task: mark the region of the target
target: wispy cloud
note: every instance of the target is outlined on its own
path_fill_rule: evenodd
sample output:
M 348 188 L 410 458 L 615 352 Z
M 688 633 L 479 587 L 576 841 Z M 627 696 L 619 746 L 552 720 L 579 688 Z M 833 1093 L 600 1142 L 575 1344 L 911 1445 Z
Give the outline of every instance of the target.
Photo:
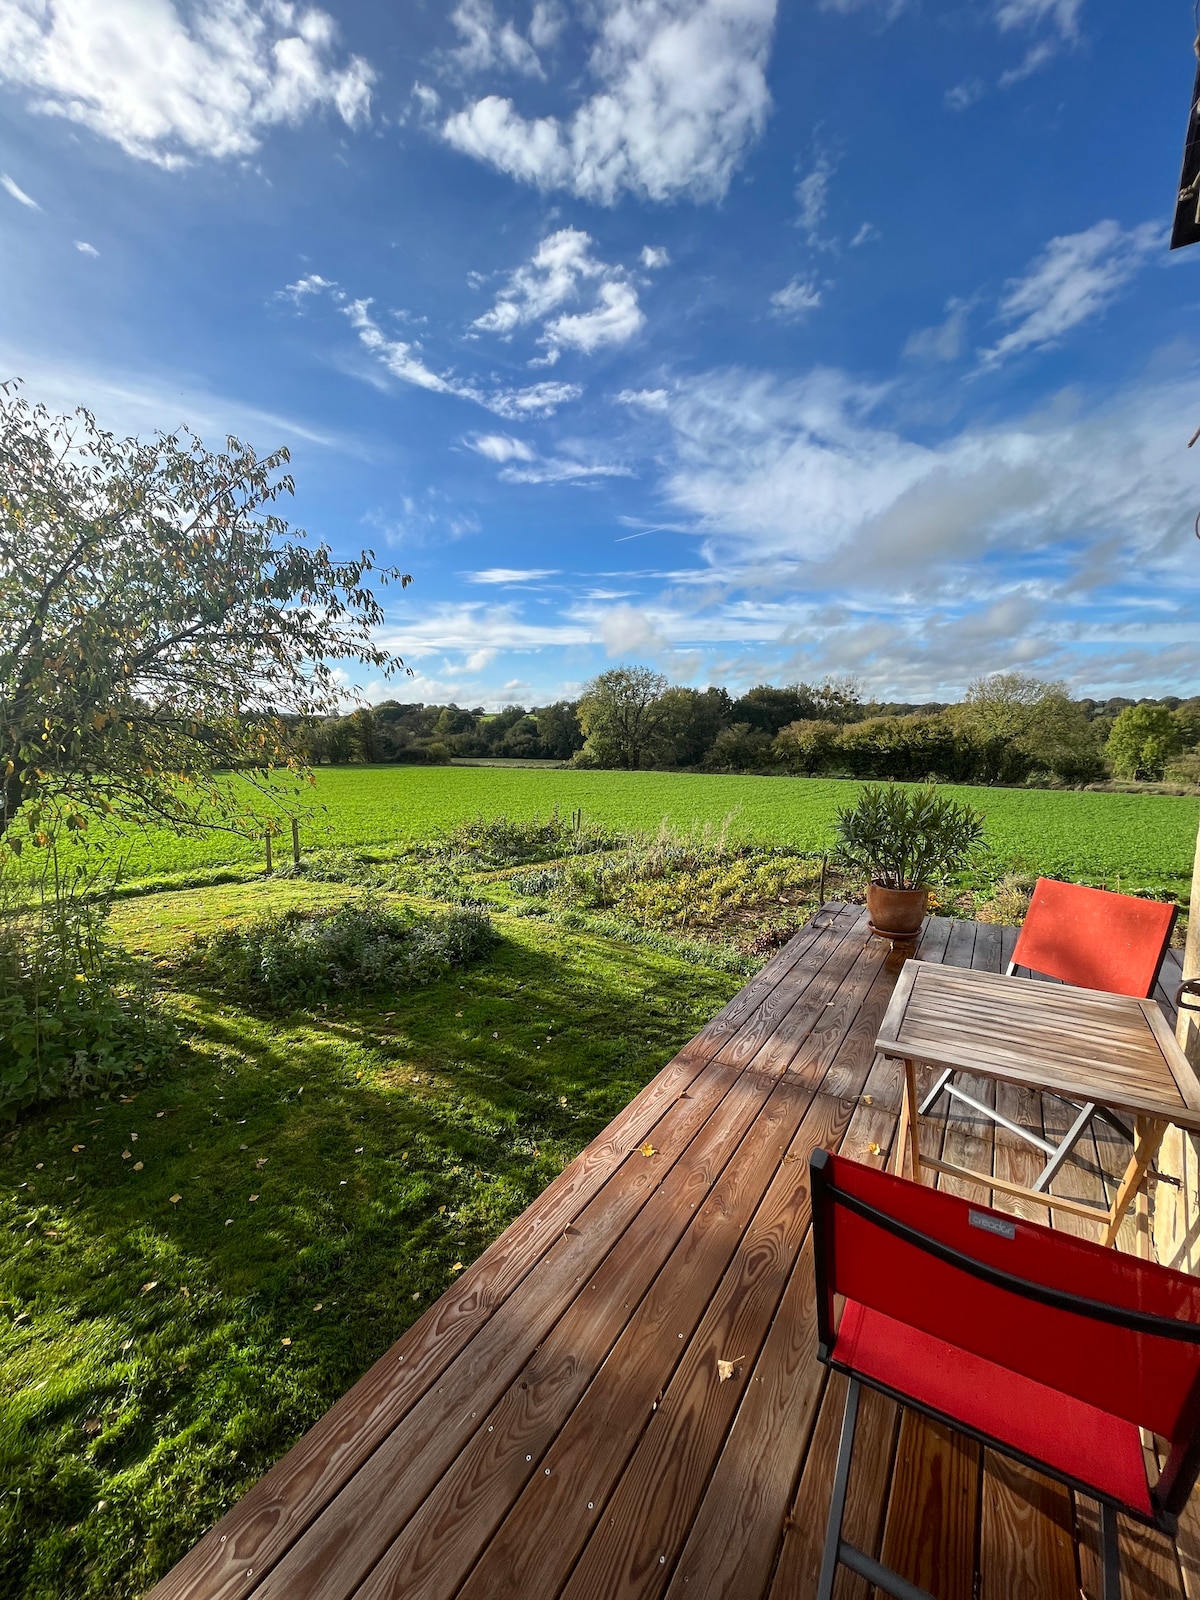
M 603 0 L 582 15 L 596 24 L 596 37 L 588 64 L 598 89 L 567 118 L 522 116 L 511 99 L 492 94 L 476 100 L 446 119 L 441 133 L 452 146 L 523 181 L 545 189 L 565 189 L 600 204 L 613 205 L 624 190 L 658 201 L 684 195 L 699 201 L 723 196 L 746 149 L 761 132 L 771 103 L 765 77 L 777 0 L 695 0 L 685 7 L 676 0 Z
M 506 435 L 476 435 L 468 436 L 463 442 L 474 452 L 497 464 L 505 464 L 514 460 L 529 462 L 535 460 L 535 453 L 531 447 L 523 441 Z
M 802 279 L 798 276 L 793 278 L 785 286 L 771 295 L 770 300 L 775 314 L 793 320 L 800 318 L 821 305 L 822 297 L 820 288 L 810 279 Z
M 43 208 L 6 173 L 0 175 L 0 186 L 16 201 L 26 207 L 40 212 Z
M 946 316 L 943 322 L 915 332 L 908 337 L 903 348 L 903 355 L 920 360 L 946 362 L 957 360 L 963 352 L 968 318 L 972 307 L 972 302 L 958 298 L 953 298 L 946 303 Z
M 523 585 L 537 583 L 550 577 L 557 576 L 560 569 L 520 569 L 501 567 L 494 567 L 464 574 L 468 582 L 481 585 L 498 586 Z
M 493 69 L 508 70 L 538 78 L 544 77 L 542 65 L 534 45 L 517 30 L 511 21 L 500 21 L 490 0 L 460 0 L 449 19 L 461 37 L 461 45 L 451 53 L 452 60 L 463 72 L 473 74 Z
M 818 151 L 812 166 L 796 185 L 795 196 L 798 206 L 798 226 L 803 230 L 810 245 L 814 247 L 825 247 L 829 243 L 820 236 L 828 208 L 829 189 L 835 166 L 828 152 Z
M 79 252 L 91 258 L 98 258 L 100 254 L 98 249 L 86 241 L 74 240 L 75 247 Z
M 1111 218 L 1079 233 L 1053 238 L 1023 277 L 1010 281 L 998 308 L 998 319 L 1015 325 L 990 348 L 981 352 L 981 366 L 993 367 L 1015 354 L 1052 345 L 1080 323 L 1103 312 L 1153 255 L 1165 247 L 1165 231 L 1158 223 L 1147 223 L 1125 231 Z
M 245 157 L 254 153 L 268 127 L 298 123 L 316 111 L 330 110 L 352 128 L 368 121 L 373 70 L 361 56 L 338 57 L 335 24 L 327 12 L 278 0 L 196 0 L 184 9 L 174 0 L 61 0 L 50 6 L 39 0 L 5 0 L 0 7 L 0 80 L 29 93 L 31 110 L 68 119 L 117 144 L 130 155 L 171 169 L 201 158 Z

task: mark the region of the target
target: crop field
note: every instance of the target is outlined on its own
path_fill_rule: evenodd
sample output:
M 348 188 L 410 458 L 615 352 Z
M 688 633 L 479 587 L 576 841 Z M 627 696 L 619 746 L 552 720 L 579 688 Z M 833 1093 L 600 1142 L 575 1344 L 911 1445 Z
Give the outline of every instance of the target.
M 817 852 L 829 846 L 836 809 L 850 802 L 858 786 L 840 780 L 490 767 L 429 768 L 393 766 L 325 768 L 284 815 L 299 811 L 303 847 L 404 845 L 476 816 L 522 818 L 581 809 L 588 820 L 627 832 L 658 829 L 664 822 L 678 832 L 727 822 L 732 836 Z M 947 787 L 985 812 L 987 839 L 999 867 L 1130 888 L 1170 888 L 1186 896 L 1200 814 L 1200 799 L 1164 795 Z M 163 830 L 93 831 L 92 841 L 112 846 L 126 880 L 137 881 L 262 861 L 263 841 L 228 833 L 178 837 Z M 285 855 L 291 846 L 286 824 L 276 852 Z

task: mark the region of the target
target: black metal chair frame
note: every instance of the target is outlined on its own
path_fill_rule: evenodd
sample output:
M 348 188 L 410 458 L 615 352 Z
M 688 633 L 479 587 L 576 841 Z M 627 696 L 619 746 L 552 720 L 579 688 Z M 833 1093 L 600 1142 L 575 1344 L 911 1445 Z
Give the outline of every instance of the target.
M 1184 1448 L 1176 1446 L 1150 1493 L 1157 1514 L 1150 1519 L 1137 1509 L 1105 1496 L 1083 1479 L 1074 1479 L 953 1417 L 859 1373 L 835 1357 L 834 1292 L 830 1283 L 829 1246 L 823 1225 L 833 1204 L 845 1206 L 901 1239 L 985 1281 L 1039 1302 L 1142 1332 L 1200 1345 L 1200 1325 L 1096 1302 L 1014 1276 L 964 1254 L 860 1199 L 832 1187 L 827 1179 L 828 1151 L 819 1149 L 810 1158 L 819 1361 L 849 1378 L 816 1600 L 830 1600 L 838 1564 L 846 1566 L 896 1600 L 934 1600 L 923 1590 L 841 1537 L 861 1391 L 864 1384 L 902 1405 L 1100 1502 L 1104 1600 L 1121 1600 L 1117 1517 L 1118 1511 L 1174 1537 L 1178 1518 L 1200 1473 L 1200 1425 Z

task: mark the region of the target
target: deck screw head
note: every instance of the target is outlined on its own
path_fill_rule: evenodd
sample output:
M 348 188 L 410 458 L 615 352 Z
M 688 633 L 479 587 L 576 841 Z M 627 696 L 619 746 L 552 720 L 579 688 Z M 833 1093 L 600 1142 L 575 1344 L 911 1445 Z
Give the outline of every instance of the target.
M 590 1510 L 594 1509 L 594 1505 L 593 1502 L 588 1502 L 587 1508 Z
M 551 1469 L 547 1468 L 546 1467 L 545 1472 L 546 1477 L 551 1475 Z
M 531 1455 L 527 1455 L 526 1458 L 525 1458 L 527 1462 L 531 1462 L 532 1458 Z
M 665 1555 L 660 1555 L 659 1560 L 659 1564 L 665 1564 Z

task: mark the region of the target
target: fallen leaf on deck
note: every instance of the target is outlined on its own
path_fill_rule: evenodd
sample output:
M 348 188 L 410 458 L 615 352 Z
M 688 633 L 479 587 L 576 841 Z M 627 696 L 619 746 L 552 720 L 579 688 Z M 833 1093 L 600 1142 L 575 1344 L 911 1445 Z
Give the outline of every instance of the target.
M 640 1147 L 640 1152 L 644 1157 L 649 1158 L 656 1154 L 655 1149 L 648 1141 Z
M 733 1377 L 743 1358 L 737 1357 L 728 1360 L 718 1359 L 717 1364 L 719 1382 L 723 1382 Z
M 860 1098 L 863 1105 L 870 1106 L 873 1104 L 873 1095 L 864 1095 Z
M 874 1142 L 867 1145 L 868 1154 L 869 1153 L 876 1156 L 882 1153 L 880 1144 Z

